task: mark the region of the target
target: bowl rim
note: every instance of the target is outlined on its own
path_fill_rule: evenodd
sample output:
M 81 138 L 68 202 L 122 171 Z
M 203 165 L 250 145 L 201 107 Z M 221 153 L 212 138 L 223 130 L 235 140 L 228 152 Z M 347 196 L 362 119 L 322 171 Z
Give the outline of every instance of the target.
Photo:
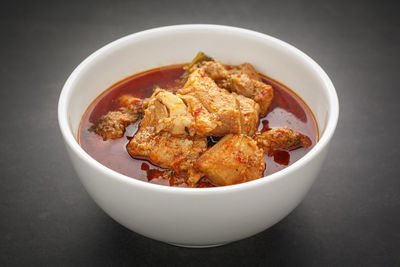
M 281 40 L 266 34 L 246 29 L 231 26 L 208 24 L 180 24 L 182 25 L 163 26 L 142 31 L 125 36 L 109 43 L 94 52 L 81 62 L 72 72 L 65 83 L 60 94 L 58 105 L 58 122 L 63 137 L 66 144 L 82 161 L 110 177 L 130 186 L 136 186 L 148 190 L 166 193 L 176 193 L 193 195 L 212 194 L 230 193 L 236 191 L 249 189 L 273 182 L 297 170 L 317 156 L 329 143 L 335 131 L 339 115 L 339 101 L 333 84 L 328 76 L 325 72 L 316 62 L 303 52 L 297 48 Z M 90 156 L 79 144 L 73 135 L 72 130 L 69 126 L 67 108 L 70 101 L 72 85 L 79 76 L 80 72 L 98 56 L 133 38 L 139 38 L 167 31 L 171 31 L 188 30 L 186 29 L 219 30 L 223 32 L 233 32 L 254 37 L 262 38 L 281 46 L 295 53 L 310 67 L 317 72 L 325 85 L 324 90 L 327 91 L 329 106 L 326 127 L 321 137 L 317 143 L 307 154 L 291 165 L 275 173 L 258 179 L 243 183 L 233 185 L 208 188 L 198 188 L 172 187 L 151 183 L 130 177 L 113 170 L 100 163 Z

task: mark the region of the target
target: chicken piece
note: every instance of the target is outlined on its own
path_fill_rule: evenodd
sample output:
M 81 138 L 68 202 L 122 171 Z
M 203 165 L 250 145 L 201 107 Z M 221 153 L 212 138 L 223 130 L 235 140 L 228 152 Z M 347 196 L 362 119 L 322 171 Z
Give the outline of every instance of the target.
M 206 61 L 201 64 L 200 67 L 204 69 L 206 74 L 212 79 L 213 79 L 218 86 L 227 90 L 230 90 L 232 86 L 231 77 L 229 71 L 225 68 L 223 64 L 217 61 Z
M 218 143 L 202 154 L 195 164 L 195 167 L 200 171 L 213 183 L 220 186 L 237 184 L 260 178 L 262 177 L 266 165 L 264 159 L 264 155 L 263 150 L 258 147 L 256 142 L 253 139 L 242 134 L 235 135 L 229 134 L 222 138 Z
M 236 98 L 226 90 L 218 87 L 212 79 L 206 76 L 204 69 L 198 68 L 191 73 L 183 88 L 177 91 L 177 95 L 184 99 L 195 119 L 197 132 L 209 136 L 222 136 L 231 133 L 241 133 L 240 113 L 239 104 Z M 210 127 L 206 129 L 202 129 L 198 123 L 203 125 L 205 123 Z M 194 97 L 192 98 L 184 98 L 185 94 Z M 207 130 L 211 128 L 211 132 Z
M 250 78 L 250 76 L 244 73 L 238 73 L 240 74 L 235 74 L 231 76 L 232 85 L 231 90 L 237 93 L 250 98 L 257 102 L 260 106 L 260 113 L 262 117 L 266 115 L 274 97 L 273 93 L 273 89 L 271 85 L 266 84 L 261 81 L 255 80 Z
M 118 100 L 120 107 L 123 107 L 128 108 L 133 106 L 137 107 L 141 107 L 141 103 L 144 102 L 139 98 L 133 97 L 132 95 L 126 94 L 119 97 Z
M 241 114 L 241 129 L 243 134 L 250 136 L 254 135 L 258 128 L 260 109 L 260 107 L 258 103 L 257 103 L 253 100 L 244 96 L 236 94 L 237 93 L 232 93 L 236 98 L 238 100 Z
M 246 74 L 250 79 L 258 81 L 262 81 L 259 74 L 258 73 L 253 66 L 249 63 L 244 63 L 242 64 L 234 67 L 230 70 L 230 74 Z
M 147 158 L 153 163 L 163 168 L 170 168 L 179 174 L 197 175 L 197 171 L 193 169 L 193 164 L 204 150 L 207 148 L 207 137 L 191 136 L 186 132 L 184 124 L 186 122 L 185 115 L 187 115 L 186 107 L 180 99 L 175 95 L 159 88 L 153 95 L 148 102 L 148 106 L 144 112 L 144 116 L 138 131 L 127 146 L 127 150 L 130 155 L 134 157 L 143 157 Z M 178 119 L 182 117 L 182 120 Z
M 280 128 L 276 128 L 262 133 L 254 137 L 258 146 L 268 152 L 279 149 L 289 150 L 293 150 L 300 147 L 310 147 L 312 143 L 311 142 L 310 138 L 304 135 L 285 126 L 286 127 Z
M 172 168 L 175 172 L 180 173 L 189 171 L 192 167 L 194 163 L 200 155 L 207 147 L 207 142 L 206 137 L 201 137 L 197 136 L 193 137 L 176 137 L 167 132 L 157 134 L 151 131 L 151 128 L 146 127 L 140 129 L 136 135 L 132 138 L 127 147 L 128 153 L 134 157 L 146 157 L 154 164 L 163 168 Z
M 272 102 L 273 98 L 273 90 L 272 86 L 263 83 L 260 76 L 251 64 L 246 63 L 233 67 L 228 71 L 222 63 L 214 61 L 207 61 L 202 63 L 198 66 L 206 71 L 205 72 L 210 78 L 214 80 L 219 87 L 232 91 L 252 99 L 260 105 L 260 110 L 261 116 L 266 116 L 268 109 Z
M 159 118 L 156 126 L 156 132 L 167 131 L 176 136 L 185 136 L 188 134 L 193 136 L 195 132 L 194 123 L 194 119 L 188 110 L 183 100 L 176 95 L 170 92 L 160 89 L 156 89 L 154 96 L 154 101 L 157 101 L 162 104 L 167 112 L 166 117 Z
M 207 141 L 206 137 L 194 136 L 196 137 L 176 137 L 167 132 L 163 132 L 158 134 L 152 131 L 153 127 L 145 127 L 140 129 L 136 135 L 131 140 L 127 146 L 127 150 L 130 155 L 134 157 L 144 157 L 154 164 L 163 168 L 169 168 L 179 175 L 183 175 L 197 181 L 201 176 L 193 167 L 194 163 L 207 148 Z
M 155 144 L 155 136 L 161 131 L 157 131 L 157 127 L 160 121 L 167 119 L 169 117 L 169 113 L 167 107 L 161 102 L 156 98 L 157 94 L 166 92 L 167 91 L 157 90 L 155 91 L 147 103 L 147 107 L 144 111 L 144 115 L 142 120 L 138 131 L 132 139 L 128 145 L 128 151 L 132 156 L 136 156 L 149 157 L 152 148 Z
M 103 137 L 103 140 L 119 138 L 123 136 L 126 128 L 131 122 L 131 120 L 136 120 L 136 117 L 132 118 L 129 115 L 129 113 L 118 111 L 111 111 L 104 115 L 88 130 L 93 131 L 97 134 Z
M 119 98 L 119 102 L 120 108 L 116 111 L 110 111 L 105 115 L 101 116 L 93 126 L 88 131 L 93 131 L 97 134 L 103 137 L 103 140 L 121 138 L 124 134 L 126 127 L 130 124 L 136 122 L 139 118 L 142 111 L 141 104 L 142 103 L 141 99 L 128 95 L 124 95 Z
M 189 111 L 192 115 L 195 121 L 195 133 L 201 136 L 207 136 L 211 135 L 215 129 L 219 127 L 222 123 L 219 119 L 215 114 L 209 112 L 196 97 L 193 94 L 179 95 L 179 97 L 184 101 L 187 106 Z

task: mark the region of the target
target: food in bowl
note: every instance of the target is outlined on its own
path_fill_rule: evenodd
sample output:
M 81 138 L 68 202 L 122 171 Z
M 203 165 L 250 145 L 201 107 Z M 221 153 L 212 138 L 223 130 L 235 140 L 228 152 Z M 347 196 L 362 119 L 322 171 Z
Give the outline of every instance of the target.
M 290 89 L 271 78 L 257 72 L 249 62 L 234 66 L 223 64 L 200 52 L 191 63 L 166 66 L 136 74 L 121 81 L 112 86 L 103 93 L 89 106 L 82 119 L 79 130 L 79 143 L 88 154 L 104 165 L 127 176 L 162 185 L 186 187 L 210 187 L 232 185 L 258 179 L 283 169 L 304 156 L 318 141 L 318 128 L 313 113 L 304 101 Z

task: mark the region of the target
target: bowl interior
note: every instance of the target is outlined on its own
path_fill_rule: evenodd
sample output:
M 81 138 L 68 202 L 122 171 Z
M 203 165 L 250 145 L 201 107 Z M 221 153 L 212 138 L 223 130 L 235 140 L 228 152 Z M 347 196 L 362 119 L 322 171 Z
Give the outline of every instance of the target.
M 160 66 L 180 63 L 189 62 L 198 51 L 202 51 L 227 64 L 239 64 L 245 62 L 253 64 L 258 71 L 271 77 L 286 85 L 297 93 L 309 105 L 315 116 L 319 127 L 320 141 L 324 136 L 329 121 L 337 119 L 337 105 L 337 97 L 330 80 L 319 66 L 307 56 L 295 48 L 283 42 L 272 37 L 251 31 L 231 27 L 207 25 L 185 25 L 159 28 L 127 36 L 112 43 L 95 52 L 79 65 L 67 81 L 60 99 L 62 106 L 59 111 L 61 117 L 65 116 L 68 129 L 76 140 L 80 121 L 89 104 L 100 94 L 111 85 L 135 73 Z M 337 121 L 332 122 L 334 128 Z

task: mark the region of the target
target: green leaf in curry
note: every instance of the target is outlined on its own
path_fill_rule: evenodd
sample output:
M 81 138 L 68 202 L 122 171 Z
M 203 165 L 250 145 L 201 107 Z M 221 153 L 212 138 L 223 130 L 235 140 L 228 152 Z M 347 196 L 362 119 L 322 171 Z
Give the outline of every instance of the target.
M 185 68 L 185 72 L 184 72 L 181 77 L 184 84 L 186 82 L 190 73 L 190 69 L 197 64 L 202 62 L 205 61 L 213 61 L 214 59 L 208 56 L 204 53 L 200 51 L 197 54 L 189 64 L 183 67 L 184 70 Z

